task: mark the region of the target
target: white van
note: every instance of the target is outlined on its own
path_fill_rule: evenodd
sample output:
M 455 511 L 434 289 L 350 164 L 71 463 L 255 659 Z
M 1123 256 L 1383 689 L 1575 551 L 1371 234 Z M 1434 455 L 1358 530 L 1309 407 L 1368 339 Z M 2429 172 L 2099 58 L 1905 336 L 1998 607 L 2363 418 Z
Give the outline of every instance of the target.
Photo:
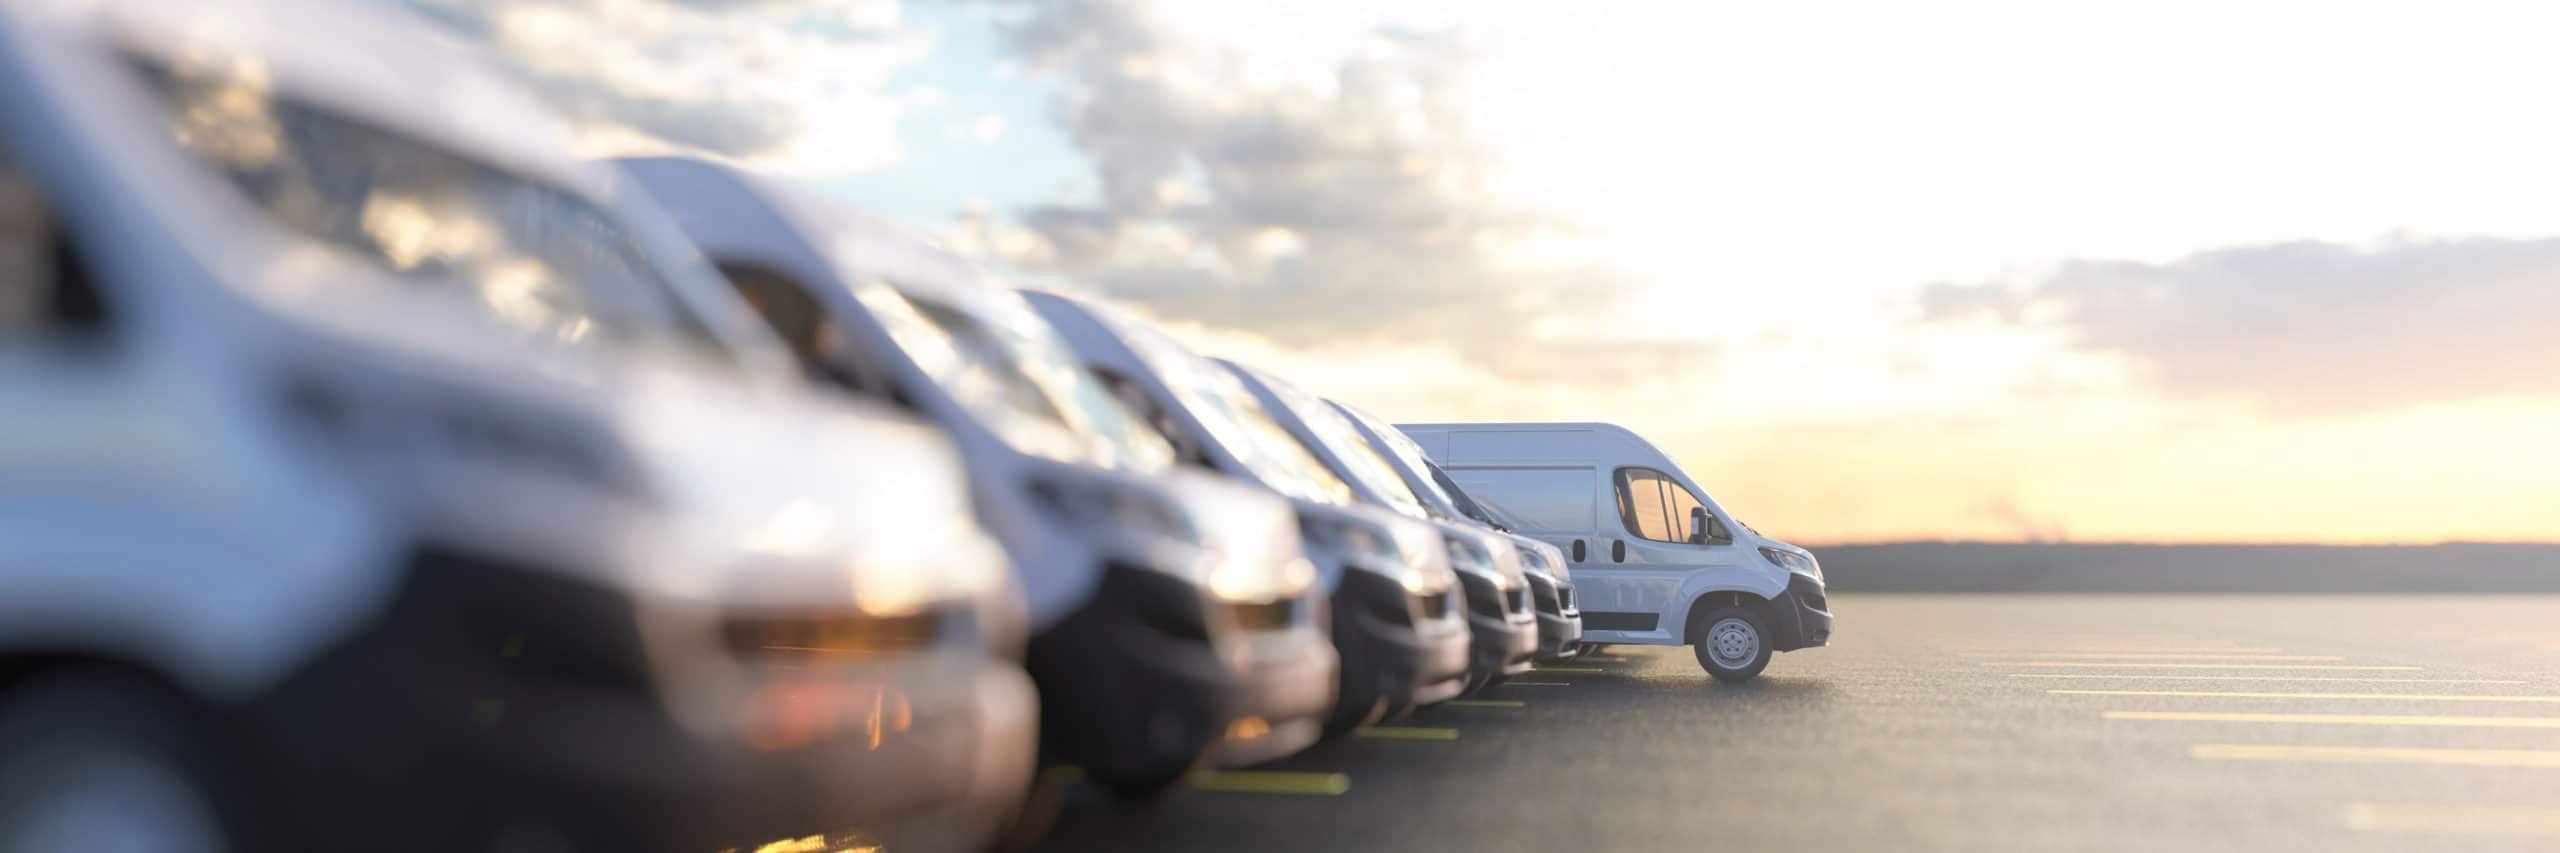
M 1660 449 L 1629 430 L 1606 423 L 1399 424 L 1470 495 L 1517 532 L 1549 541 L 1565 552 L 1581 598 L 1585 642 L 1694 646 L 1699 663 L 1720 681 L 1748 680 L 1765 668 L 1773 652 L 1826 645 L 1832 624 L 1820 565 L 1807 550 L 1764 536 L 1737 521 Z
M 1043 698 L 1044 751 L 1128 799 L 1147 800 L 1179 781 L 1203 753 L 1220 764 L 1241 765 L 1284 757 L 1314 742 L 1336 698 L 1337 658 L 1326 635 L 1327 606 L 1287 505 L 1267 493 L 1176 466 L 1167 442 L 1124 410 L 1021 298 L 978 267 L 903 229 L 789 185 L 700 159 L 647 158 L 622 163 L 785 340 L 814 379 L 864 396 L 896 402 L 941 424 L 959 446 L 972 473 L 981 518 L 1012 554 L 1027 594 L 1034 633 L 1026 662 Z
M 567 134 L 499 75 L 418 36 L 420 21 L 360 4 L 250 0 L 210 4 L 120 1 L 0 4 L 0 849 L 263 850 L 720 849 L 849 829 L 889 846 L 976 847 L 1010 818 L 1032 776 L 1037 700 L 1019 665 L 1024 609 L 999 547 L 971 519 L 957 455 L 941 435 L 904 417 L 802 393 L 776 343 L 638 195 L 553 144 Z

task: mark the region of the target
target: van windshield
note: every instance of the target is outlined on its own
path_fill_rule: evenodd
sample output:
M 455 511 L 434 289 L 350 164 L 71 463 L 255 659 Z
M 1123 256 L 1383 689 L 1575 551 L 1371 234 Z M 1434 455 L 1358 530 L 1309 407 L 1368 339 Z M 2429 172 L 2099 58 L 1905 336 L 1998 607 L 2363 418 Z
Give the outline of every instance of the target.
M 418 285 L 453 289 L 474 310 L 528 335 L 572 343 L 598 338 L 625 344 L 674 344 L 729 356 L 730 352 L 677 297 L 672 280 L 613 215 L 576 194 L 482 162 L 470 156 L 296 100 L 216 72 L 176 72 L 137 57 L 132 65 L 163 97 L 175 141 L 228 181 L 276 223 Z
M 1288 383 L 1257 374 L 1255 378 L 1304 423 L 1312 434 L 1341 464 L 1345 473 L 1379 496 L 1389 508 L 1412 517 L 1429 518 L 1436 514 L 1427 510 L 1390 463 L 1369 446 L 1353 423 L 1328 404 Z
M 1395 428 L 1362 411 L 1338 404 L 1329 407 L 1356 421 L 1372 435 L 1404 474 L 1405 481 L 1413 485 L 1412 493 L 1442 516 L 1462 516 L 1488 524 L 1493 523 L 1455 488 L 1455 484 L 1437 476 L 1436 469 L 1420 446 Z
M 1289 496 L 1335 505 L 1351 504 L 1351 487 L 1322 464 L 1265 410 L 1235 375 L 1148 327 L 1102 312 L 1094 312 L 1159 376 L 1183 408 L 1201 422 L 1212 440 L 1228 450 L 1262 483 Z
M 1169 443 L 1135 418 L 1066 350 L 1064 342 L 1010 291 L 992 291 L 982 304 L 940 300 L 922 289 L 901 289 L 893 285 L 857 287 L 857 299 L 887 328 L 896 344 L 937 384 L 1019 451 L 1051 456 L 1070 455 L 1080 461 L 1138 471 L 1154 471 L 1170 466 L 1173 456 Z M 1060 448 L 1047 438 L 1062 430 L 1084 439 L 1080 452 Z
M 1435 463 L 1425 461 L 1425 465 L 1434 486 L 1450 497 L 1461 512 L 1477 521 L 1511 531 L 1527 529 L 1517 517 L 1495 505 L 1478 502 L 1466 492 Z

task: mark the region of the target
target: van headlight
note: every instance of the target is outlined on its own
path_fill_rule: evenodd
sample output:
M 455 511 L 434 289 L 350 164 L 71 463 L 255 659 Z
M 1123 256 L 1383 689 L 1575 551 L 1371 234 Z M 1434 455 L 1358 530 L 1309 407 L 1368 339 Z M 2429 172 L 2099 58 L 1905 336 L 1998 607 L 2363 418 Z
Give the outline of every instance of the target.
M 1479 543 L 1464 537 L 1449 535 L 1444 537 L 1444 542 L 1449 554 L 1451 566 L 1455 570 L 1496 578 L 1498 585 L 1508 586 L 1508 582 L 1499 578 L 1499 573 L 1494 564 L 1491 553 Z
M 1810 556 L 1786 550 L 1764 546 L 1757 550 L 1774 565 L 1793 573 L 1805 574 L 1816 579 L 1821 579 L 1821 574 L 1818 564 Z

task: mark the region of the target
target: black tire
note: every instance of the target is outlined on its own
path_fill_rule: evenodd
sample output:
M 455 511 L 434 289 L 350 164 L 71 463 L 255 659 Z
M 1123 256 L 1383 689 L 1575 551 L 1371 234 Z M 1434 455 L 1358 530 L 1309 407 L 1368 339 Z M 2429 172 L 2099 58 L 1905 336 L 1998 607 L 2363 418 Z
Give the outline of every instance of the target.
M 1142 812 L 1151 811 L 1166 801 L 1191 772 L 1186 768 L 1177 771 L 1148 773 L 1128 773 L 1094 777 L 1093 781 L 1110 794 L 1122 809 Z
M 1750 608 L 1727 606 L 1708 610 L 1697 617 L 1688 628 L 1694 654 L 1703 668 L 1718 681 L 1736 683 L 1751 680 L 1764 670 L 1774 654 L 1764 622 Z
M 81 815 L 101 809 L 117 812 L 116 831 L 134 834 L 124 840 L 147 848 L 216 851 L 268 849 L 250 842 L 242 803 L 247 774 L 219 772 L 217 750 L 190 708 L 170 691 L 142 678 L 108 670 L 79 670 L 39 674 L 0 694 L 0 853 L 40 849 L 67 849 L 48 832 L 77 831 Z

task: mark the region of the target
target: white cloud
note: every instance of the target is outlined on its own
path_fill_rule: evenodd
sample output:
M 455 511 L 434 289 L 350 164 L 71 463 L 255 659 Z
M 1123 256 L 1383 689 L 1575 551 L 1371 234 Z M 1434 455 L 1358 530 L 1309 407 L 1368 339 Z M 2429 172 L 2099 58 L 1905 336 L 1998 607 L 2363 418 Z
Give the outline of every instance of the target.
M 2161 388 L 2175 394 L 2238 395 L 2290 413 L 2366 410 L 2503 395 L 2560 395 L 2560 248 L 2560 238 L 2526 241 L 2479 239 L 2433 242 L 2397 242 L 2368 247 L 2309 242 L 2214 250 L 2159 264 L 2116 261 L 2073 261 L 2023 291 L 2000 285 L 1933 285 L 1920 294 L 1924 315 L 1943 322 L 1984 316 L 2008 323 L 2048 324 L 2064 333 L 2074 348 L 2129 357 Z
M 897 0 L 772 0 L 730 3 L 675 0 L 556 0 L 550 3 L 497 0 L 407 0 L 464 39 L 478 42 L 512 63 L 548 98 L 580 125 L 580 138 L 593 155 L 689 151 L 731 158 L 778 171 L 817 175 L 851 174 L 883 167 L 898 157 L 896 129 L 904 104 L 889 88 L 893 74 L 930 54 L 930 36 L 902 27 Z

